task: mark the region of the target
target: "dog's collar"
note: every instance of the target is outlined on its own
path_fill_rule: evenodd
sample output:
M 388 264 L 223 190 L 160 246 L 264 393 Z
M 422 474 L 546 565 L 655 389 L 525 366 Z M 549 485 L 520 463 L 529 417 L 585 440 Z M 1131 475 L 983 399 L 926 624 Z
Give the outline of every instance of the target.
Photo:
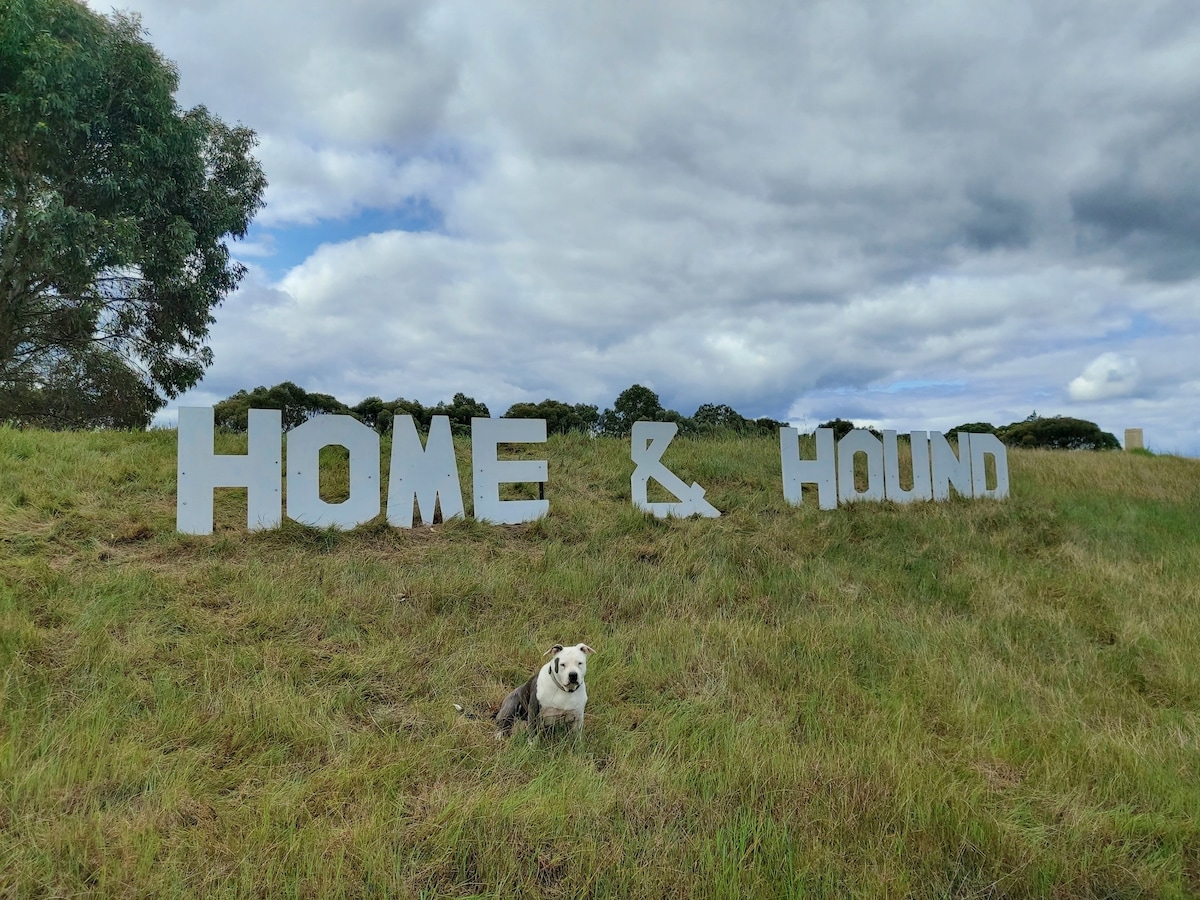
M 569 693 L 575 693 L 582 685 L 581 681 L 576 683 L 574 688 L 570 687 L 570 683 L 564 684 L 558 679 L 554 664 L 558 659 L 557 655 L 548 662 L 548 673 L 557 687 L 564 692 Z

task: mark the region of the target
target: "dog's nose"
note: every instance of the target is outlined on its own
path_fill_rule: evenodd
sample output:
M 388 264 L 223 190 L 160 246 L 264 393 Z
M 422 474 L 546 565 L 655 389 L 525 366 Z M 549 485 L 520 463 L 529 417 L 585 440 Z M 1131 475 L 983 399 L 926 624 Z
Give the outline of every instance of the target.
M 571 672 L 568 676 L 568 681 L 571 683 L 578 683 L 578 672 Z

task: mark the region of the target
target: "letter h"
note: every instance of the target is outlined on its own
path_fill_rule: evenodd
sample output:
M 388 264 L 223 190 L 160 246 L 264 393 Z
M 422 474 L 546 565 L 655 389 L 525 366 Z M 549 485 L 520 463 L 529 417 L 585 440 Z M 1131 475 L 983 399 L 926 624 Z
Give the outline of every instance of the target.
M 798 505 L 803 503 L 802 484 L 815 483 L 818 489 L 818 504 L 820 509 L 832 509 L 838 506 L 837 469 L 833 429 L 818 428 L 815 433 L 816 460 L 800 460 L 799 455 L 799 437 L 796 428 L 784 427 L 780 429 L 780 441 L 784 495 L 789 504 Z
M 282 411 L 278 410 L 250 410 L 248 422 L 248 452 L 244 455 L 217 455 L 214 451 L 214 410 L 210 407 L 181 407 L 179 411 L 177 465 L 177 531 L 189 534 L 211 534 L 213 530 L 214 489 L 218 487 L 247 487 L 247 528 L 257 530 L 279 527 L 282 520 L 282 479 L 281 456 Z

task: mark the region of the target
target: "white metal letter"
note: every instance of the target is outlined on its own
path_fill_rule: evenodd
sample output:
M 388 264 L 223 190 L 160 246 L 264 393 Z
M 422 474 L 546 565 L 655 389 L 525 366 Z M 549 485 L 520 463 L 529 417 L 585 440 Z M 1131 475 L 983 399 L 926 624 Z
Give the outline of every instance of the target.
M 838 496 L 840 502 L 881 501 L 885 498 L 883 445 L 869 430 L 855 429 L 846 434 L 838 443 Z M 854 458 L 859 452 L 866 456 L 867 486 L 862 492 L 856 489 L 854 477 Z
M 282 412 L 278 410 L 250 410 L 248 420 L 248 452 L 244 455 L 215 455 L 214 450 L 214 412 L 212 407 L 180 407 L 179 412 L 177 446 L 177 531 L 189 534 L 211 534 L 213 529 L 213 492 L 216 487 L 247 487 L 247 528 L 257 530 L 279 527 L 282 521 L 280 436 L 282 431 Z
M 931 430 L 929 437 L 931 448 L 932 465 L 933 499 L 938 501 L 949 500 L 951 484 L 964 498 L 971 498 L 973 494 L 969 440 L 965 432 L 958 432 L 958 455 L 952 450 L 942 433 Z
M 542 419 L 513 419 L 472 417 L 472 453 L 474 516 L 477 520 L 501 524 L 517 524 L 534 521 L 548 514 L 549 501 L 532 499 L 501 501 L 499 497 L 499 485 L 503 483 L 526 482 L 546 482 L 548 469 L 546 460 L 500 460 L 497 456 L 498 445 L 502 443 L 541 443 L 547 440 L 546 420 Z
M 449 420 L 448 416 L 433 416 L 426 443 L 423 449 L 411 414 L 394 418 L 387 506 L 388 524 L 394 527 L 412 528 L 413 524 L 413 506 L 416 499 L 423 525 L 432 525 L 437 504 L 440 500 L 443 521 L 464 515 L 464 506 Z
M 380 439 L 378 433 L 349 415 L 320 415 L 308 420 L 290 432 L 287 439 L 288 461 L 288 487 L 287 508 L 289 517 L 311 526 L 349 529 L 369 521 L 378 515 L 380 507 Z M 325 502 L 320 496 L 319 456 L 321 448 L 331 445 L 343 446 L 349 451 L 349 497 L 337 504 Z
M 915 501 L 932 499 L 932 486 L 930 464 L 930 454 L 928 434 L 923 431 L 915 431 L 910 434 L 912 473 L 912 488 L 907 490 L 901 488 L 897 433 L 891 430 L 883 430 L 883 443 L 885 491 L 887 499 L 899 503 L 906 503 Z
M 1006 450 L 1005 446 L 996 435 L 988 433 L 969 433 L 973 491 L 975 498 L 1006 499 L 1009 495 L 1009 480 Z M 988 489 L 986 473 L 986 456 L 991 456 L 995 462 L 996 484 L 995 489 Z M 960 433 L 960 447 L 962 440 L 962 433 Z
M 802 505 L 802 485 L 816 483 L 818 490 L 818 504 L 820 509 L 834 509 L 837 505 L 836 463 L 833 429 L 819 428 L 815 431 L 816 456 L 815 460 L 800 460 L 799 455 L 798 429 L 783 426 L 780 430 L 780 440 L 784 495 L 786 500 L 793 505 Z
M 705 490 L 694 481 L 690 487 L 659 460 L 679 428 L 673 422 L 651 422 L 641 421 L 633 424 L 631 458 L 636 465 L 631 480 L 631 493 L 634 506 L 659 518 L 673 516 L 684 517 L 698 515 L 709 518 L 719 517 L 721 513 L 704 498 Z M 657 502 L 651 504 L 647 499 L 647 485 L 651 477 L 679 499 L 676 503 Z

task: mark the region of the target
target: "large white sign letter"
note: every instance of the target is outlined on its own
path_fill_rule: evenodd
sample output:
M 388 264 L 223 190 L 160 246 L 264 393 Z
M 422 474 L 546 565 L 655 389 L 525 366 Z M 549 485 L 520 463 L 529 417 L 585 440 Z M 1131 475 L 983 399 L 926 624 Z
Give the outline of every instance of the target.
M 448 416 L 433 416 L 426 443 L 423 449 L 411 414 L 394 418 L 387 507 L 388 523 L 394 527 L 412 528 L 413 522 L 413 507 L 415 498 L 424 526 L 433 524 L 436 506 L 440 500 L 443 521 L 464 515 L 464 506 L 449 420 Z
M 213 529 L 213 492 L 216 487 L 247 487 L 247 527 L 251 530 L 277 528 L 282 522 L 280 437 L 282 432 L 282 412 L 278 410 L 250 410 L 248 421 L 248 452 L 244 455 L 215 455 L 214 450 L 214 411 L 212 407 L 181 407 L 179 411 L 177 447 L 177 531 L 189 534 L 211 534 Z
M 287 442 L 288 458 L 288 488 L 287 507 L 289 517 L 311 526 L 349 529 L 369 521 L 379 514 L 380 492 L 380 439 L 378 433 L 349 415 L 319 415 L 290 431 Z M 319 454 L 322 447 L 339 444 L 349 451 L 349 497 L 341 503 L 328 503 L 320 498 Z
M 815 483 L 818 488 L 818 504 L 820 509 L 835 509 L 838 503 L 834 433 L 832 429 L 818 428 L 815 433 L 816 460 L 800 460 L 799 455 L 799 438 L 797 429 L 783 426 L 780 430 L 780 440 L 784 495 L 789 504 L 798 505 L 803 503 L 802 486 L 807 483 Z
M 988 433 L 969 433 L 973 491 L 975 498 L 1006 499 L 1009 495 L 1009 481 L 1006 448 L 996 435 Z M 991 456 L 994 460 L 996 476 L 996 487 L 988 490 L 986 472 L 986 456 Z M 960 432 L 960 443 L 963 436 Z
M 949 499 L 952 485 L 962 497 L 969 498 L 973 495 L 973 487 L 971 469 L 970 439 L 968 433 L 958 431 L 958 453 L 956 454 L 942 433 L 933 430 L 929 435 L 932 460 L 933 500 L 942 501 Z
M 838 442 L 838 502 L 884 501 L 884 456 L 882 444 L 868 429 L 853 429 Z M 867 487 L 860 492 L 855 486 L 854 473 L 855 456 L 860 453 L 865 456 L 867 480 Z
M 884 430 L 883 437 L 885 492 L 887 499 L 897 503 L 906 503 L 922 500 L 929 501 L 933 497 L 930 464 L 930 455 L 928 434 L 923 431 L 915 431 L 910 434 L 912 473 L 912 488 L 907 490 L 901 488 L 897 432 L 890 430 Z
M 546 482 L 548 469 L 546 460 L 500 460 L 497 456 L 498 445 L 502 443 L 541 443 L 547 440 L 546 420 L 542 419 L 472 418 L 472 452 L 474 517 L 478 520 L 501 524 L 517 524 L 534 521 L 545 516 L 550 508 L 548 499 L 500 501 L 498 486 L 502 483 L 527 482 Z
M 635 507 L 659 518 L 673 516 L 684 517 L 698 515 L 709 518 L 719 517 L 721 513 L 704 498 L 705 490 L 694 481 L 690 487 L 659 461 L 679 428 L 674 422 L 642 422 L 633 424 L 631 457 L 636 466 L 631 479 L 632 500 Z M 647 484 L 651 477 L 679 499 L 676 503 L 659 502 L 651 503 L 647 501 Z

